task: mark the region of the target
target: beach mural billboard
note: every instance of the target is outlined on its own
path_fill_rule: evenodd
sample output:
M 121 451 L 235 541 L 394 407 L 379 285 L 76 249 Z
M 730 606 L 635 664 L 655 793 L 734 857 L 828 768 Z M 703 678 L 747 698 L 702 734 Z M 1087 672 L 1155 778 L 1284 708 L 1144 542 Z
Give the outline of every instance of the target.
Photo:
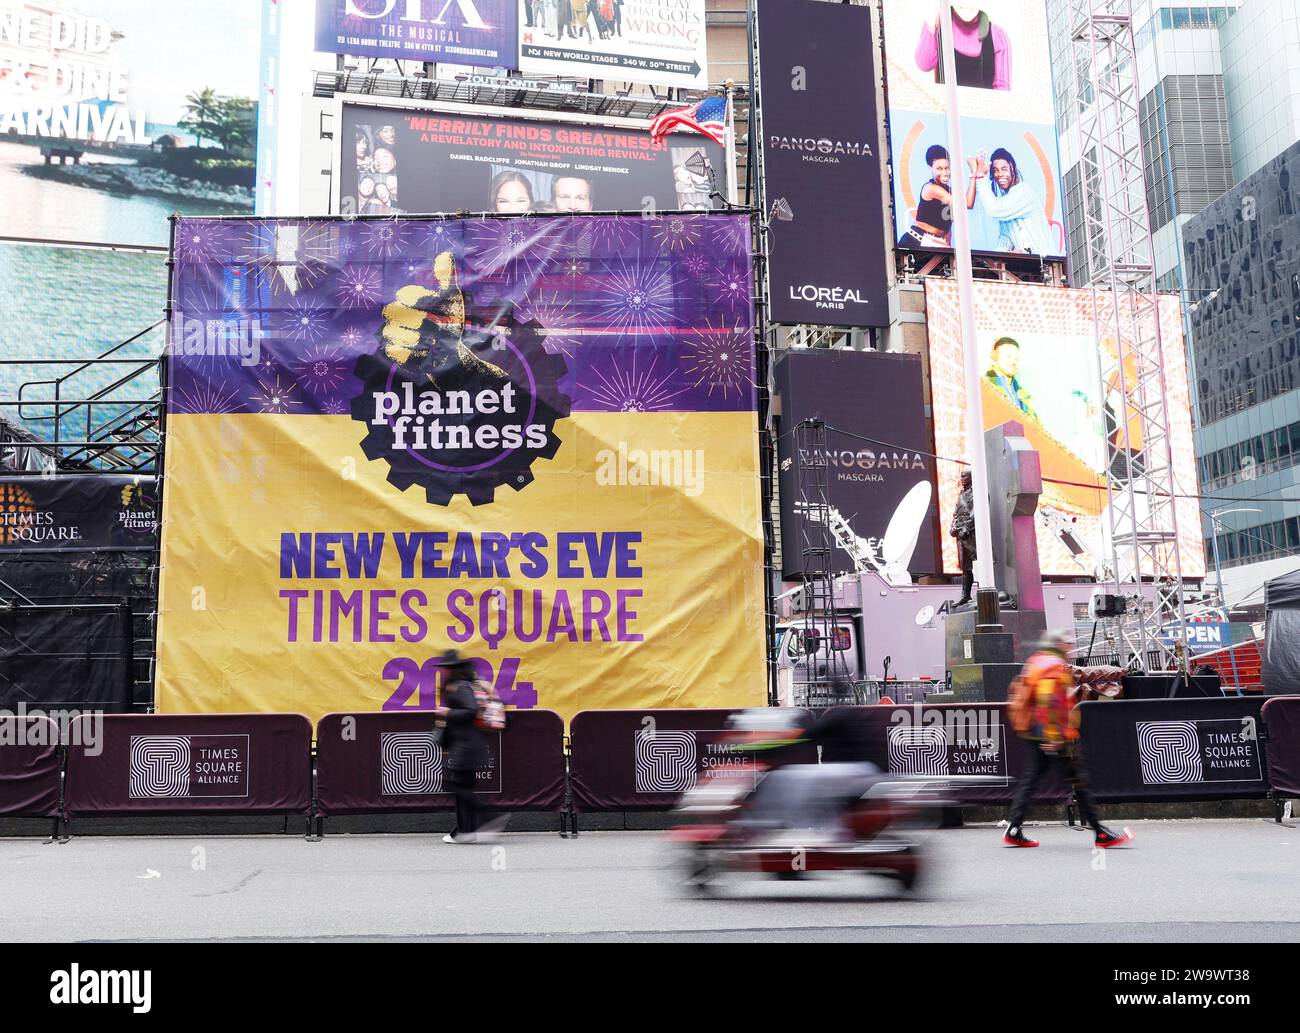
M 119 0 L 0 1 L 0 193 L 6 200 L 4 235 L 28 239 L 127 245 L 167 245 L 169 214 L 252 214 L 261 4 L 255 0 L 188 0 L 184 3 L 124 3 Z
M 1066 236 L 1060 177 L 1045 6 L 1040 0 L 983 0 L 977 3 L 952 3 L 957 79 L 968 192 L 964 201 L 970 213 L 972 246 L 977 252 L 1026 254 L 1053 258 L 1066 255 Z M 952 249 L 952 177 L 938 0 L 883 5 L 897 243 L 899 248 L 926 252 Z

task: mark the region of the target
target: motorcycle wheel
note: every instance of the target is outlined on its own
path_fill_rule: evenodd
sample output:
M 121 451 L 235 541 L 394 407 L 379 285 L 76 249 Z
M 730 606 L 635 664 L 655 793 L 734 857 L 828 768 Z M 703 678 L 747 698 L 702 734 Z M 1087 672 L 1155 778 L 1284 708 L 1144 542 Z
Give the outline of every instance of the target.
M 683 851 L 678 862 L 681 884 L 687 891 L 699 896 L 709 896 L 715 894 L 715 884 L 718 873 L 718 866 L 709 849 L 702 846 L 694 846 Z
M 895 873 L 904 891 L 910 893 L 916 892 L 920 884 L 923 870 L 923 860 L 918 850 L 913 846 L 907 846 L 900 852 L 912 858 L 912 864 L 909 869 Z

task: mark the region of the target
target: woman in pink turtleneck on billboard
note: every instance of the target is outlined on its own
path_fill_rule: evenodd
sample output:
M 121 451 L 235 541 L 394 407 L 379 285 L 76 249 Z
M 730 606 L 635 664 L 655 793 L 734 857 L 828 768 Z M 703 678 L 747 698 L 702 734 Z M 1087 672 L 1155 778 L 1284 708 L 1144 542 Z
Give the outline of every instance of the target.
M 1009 91 L 1011 87 L 1011 44 L 1007 33 L 1000 27 L 992 23 L 987 14 L 978 5 L 952 4 L 957 81 L 959 86 Z M 939 17 L 923 25 L 916 53 L 916 62 L 922 72 L 934 71 L 936 83 L 944 83 Z

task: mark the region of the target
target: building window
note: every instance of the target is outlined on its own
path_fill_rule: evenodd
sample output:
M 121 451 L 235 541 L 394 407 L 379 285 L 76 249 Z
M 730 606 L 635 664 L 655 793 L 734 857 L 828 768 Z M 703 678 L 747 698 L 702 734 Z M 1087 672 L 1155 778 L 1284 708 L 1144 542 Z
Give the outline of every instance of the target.
M 1247 440 L 1203 455 L 1199 462 L 1202 484 L 1208 491 L 1247 481 L 1300 464 L 1300 421 L 1276 430 L 1271 430 Z

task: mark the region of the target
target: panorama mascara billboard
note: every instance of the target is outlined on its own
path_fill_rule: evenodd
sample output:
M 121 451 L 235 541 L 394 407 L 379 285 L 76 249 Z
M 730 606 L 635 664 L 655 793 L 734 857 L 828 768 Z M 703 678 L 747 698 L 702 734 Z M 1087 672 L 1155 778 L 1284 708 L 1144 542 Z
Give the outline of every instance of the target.
M 456 648 L 517 708 L 548 707 L 568 716 L 586 707 L 759 706 L 764 700 L 763 575 L 750 223 L 746 215 L 691 215 L 311 220 L 179 220 L 176 226 L 170 356 L 159 648 L 158 704 L 162 712 L 420 710 L 437 705 L 442 650 Z M 723 290 L 738 268 L 742 288 Z

